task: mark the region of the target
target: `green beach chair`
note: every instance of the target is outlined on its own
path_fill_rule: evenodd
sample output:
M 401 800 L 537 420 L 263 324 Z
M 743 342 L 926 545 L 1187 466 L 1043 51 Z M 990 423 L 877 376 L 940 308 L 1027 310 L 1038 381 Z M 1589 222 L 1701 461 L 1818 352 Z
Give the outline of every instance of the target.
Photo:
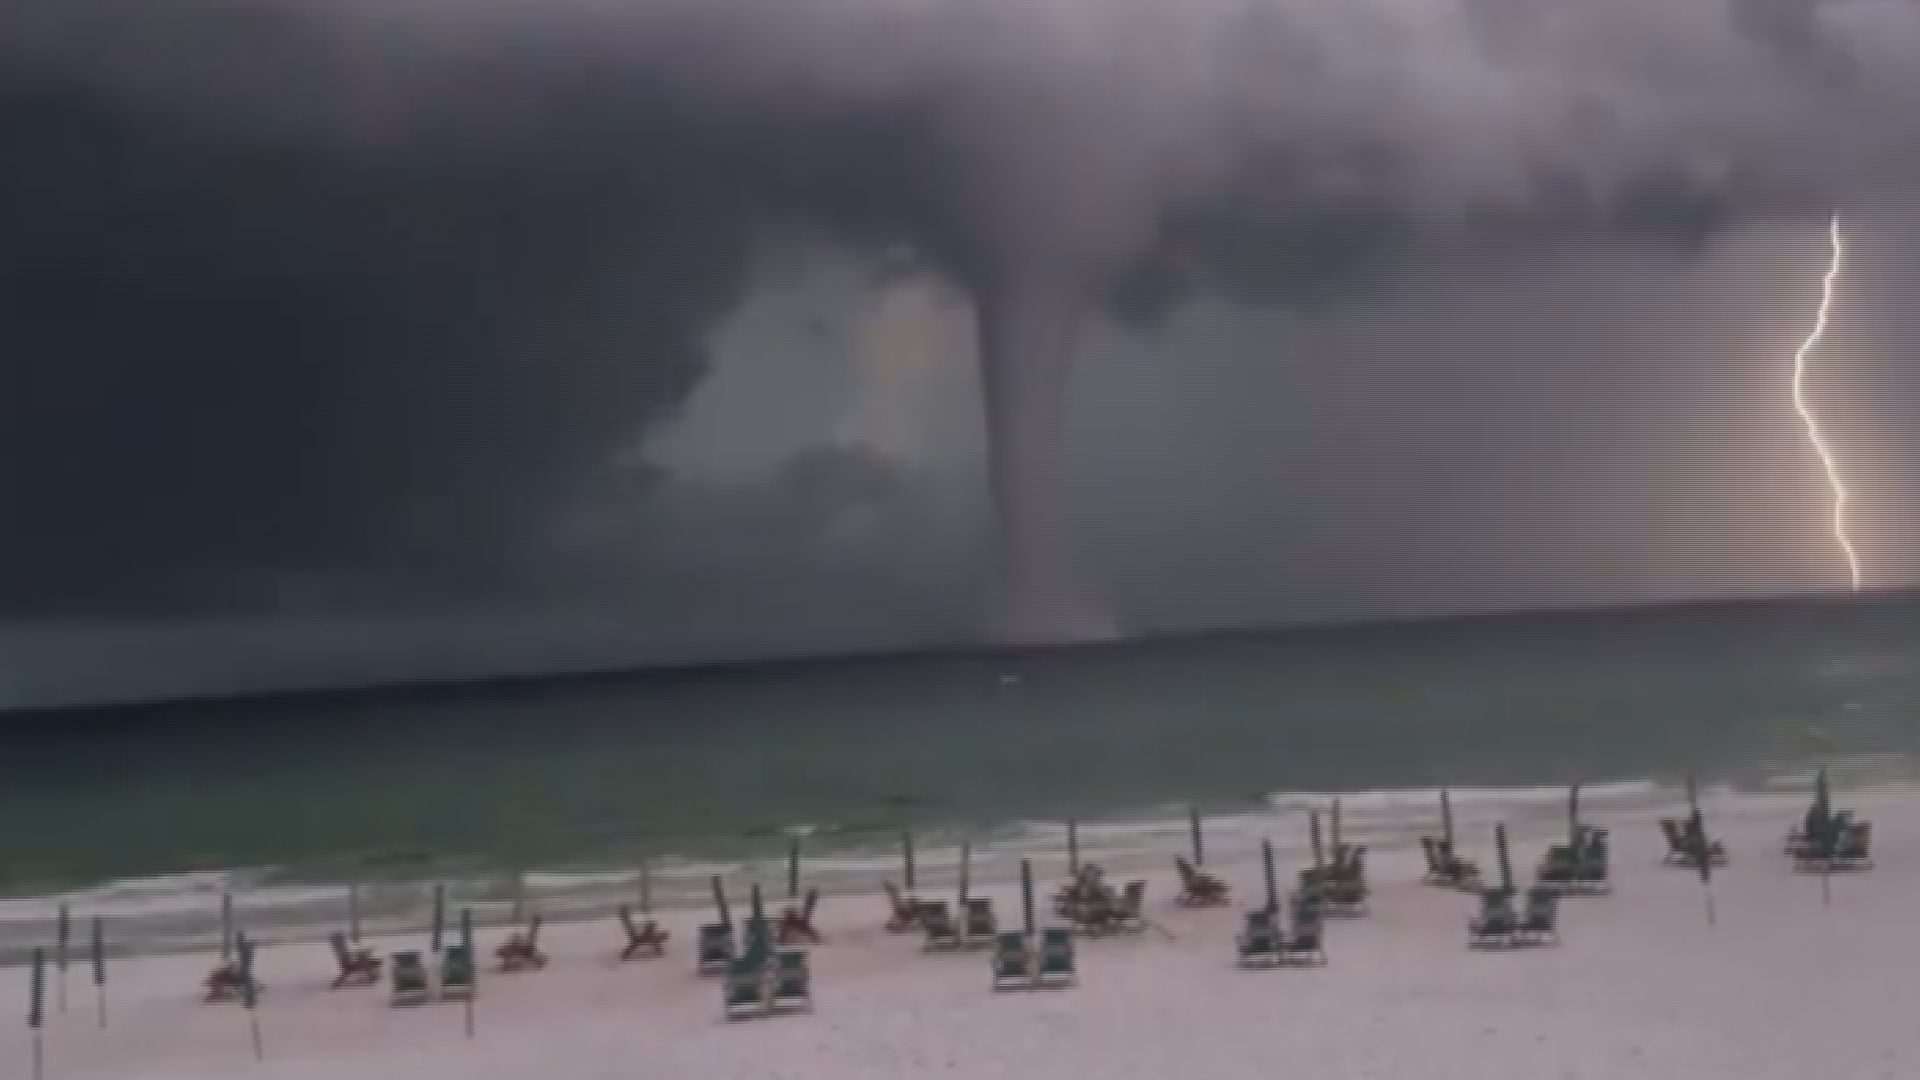
M 963 938 L 968 948 L 990 945 L 998 932 L 997 919 L 990 898 L 969 898 L 966 902 L 963 917 Z
M 996 937 L 990 963 L 992 978 L 992 988 L 996 990 L 1029 988 L 1033 983 L 1034 975 L 1033 954 L 1025 935 L 1018 931 L 1003 931 Z
M 1510 946 L 1519 921 L 1513 909 L 1511 892 L 1494 887 L 1483 892 L 1480 913 L 1469 922 L 1469 948 L 1498 948 Z
M 1034 981 L 1036 986 L 1052 988 L 1069 987 L 1077 984 L 1077 967 L 1072 931 L 1065 927 L 1049 927 L 1043 929 Z
M 424 1005 L 430 1000 L 431 990 L 428 972 L 418 951 L 401 951 L 392 954 L 390 968 L 391 989 L 390 1004 L 396 1007 L 406 1007 Z
M 946 902 L 926 902 L 921 909 L 920 922 L 925 932 L 925 950 L 930 952 L 937 951 L 950 951 L 959 949 L 965 944 Z
M 1279 939 L 1277 960 L 1282 964 L 1308 966 L 1323 966 L 1328 962 L 1324 946 L 1324 925 L 1317 917 L 1296 922 L 1292 935 Z
M 712 974 L 726 971 L 735 958 L 735 945 L 732 927 L 724 922 L 700 926 L 696 954 L 697 971 L 701 974 Z
M 440 997 L 444 1000 L 463 1000 L 473 995 L 475 986 L 474 959 L 470 950 L 462 945 L 452 945 L 445 950 L 441 961 Z
M 780 1011 L 813 1011 L 810 970 L 807 954 L 799 950 L 786 950 L 778 953 L 768 1008 Z
M 732 1020 L 768 1015 L 772 1007 L 771 987 L 766 966 L 763 962 L 745 957 L 728 962 L 723 988 L 723 1009 L 727 1019 Z
M 328 939 L 339 973 L 331 985 L 332 989 L 357 986 L 375 986 L 380 981 L 382 961 L 368 948 L 353 948 L 349 946 L 345 932 L 335 931 L 329 935 Z
M 1236 948 L 1239 964 L 1243 966 L 1270 966 L 1280 960 L 1280 936 L 1275 912 L 1269 908 L 1261 908 L 1246 912 L 1244 928 L 1236 938 Z
M 1556 944 L 1560 941 L 1557 929 L 1558 895 L 1552 888 L 1537 886 L 1528 890 L 1525 908 L 1512 933 L 1513 943 L 1523 945 L 1535 945 Z

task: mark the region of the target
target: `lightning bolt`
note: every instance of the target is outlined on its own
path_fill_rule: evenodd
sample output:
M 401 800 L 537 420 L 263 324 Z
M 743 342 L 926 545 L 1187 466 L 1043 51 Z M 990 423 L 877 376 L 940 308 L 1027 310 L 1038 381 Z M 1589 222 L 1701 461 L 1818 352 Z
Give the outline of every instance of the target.
M 1852 589 L 1857 592 L 1862 586 L 1862 572 L 1859 559 L 1847 532 L 1846 512 L 1849 496 L 1836 459 L 1807 400 L 1805 385 L 1809 359 L 1825 335 L 1837 283 L 1843 268 L 1845 249 L 1840 217 L 1836 212 L 1829 221 L 1830 261 L 1822 282 L 1821 298 L 1813 326 L 1795 353 L 1792 387 L 1793 404 L 1804 424 L 1808 440 L 1821 460 L 1832 496 L 1832 529 L 1836 542 L 1844 554 L 1849 569 Z

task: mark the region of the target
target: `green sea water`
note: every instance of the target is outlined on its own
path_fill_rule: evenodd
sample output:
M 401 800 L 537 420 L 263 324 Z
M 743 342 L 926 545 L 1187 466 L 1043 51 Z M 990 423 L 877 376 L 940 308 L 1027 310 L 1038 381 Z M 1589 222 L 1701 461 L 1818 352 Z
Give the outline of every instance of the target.
M 268 698 L 11 718 L 0 725 L 0 888 L 16 896 L 148 876 L 245 867 L 278 882 L 425 878 L 450 872 L 631 866 L 639 856 L 728 857 L 780 849 L 797 826 L 816 850 L 873 846 L 903 829 L 992 830 L 1021 822 L 1116 819 L 1179 803 L 1227 813 L 1291 792 L 1530 786 L 1700 776 L 1735 788 L 1811 762 L 1871 762 L 1884 782 L 1910 781 L 1920 721 L 1920 607 L 1888 600 L 1870 604 L 1818 602 L 1532 616 L 1145 642 L 1112 647 L 831 661 L 439 690 Z

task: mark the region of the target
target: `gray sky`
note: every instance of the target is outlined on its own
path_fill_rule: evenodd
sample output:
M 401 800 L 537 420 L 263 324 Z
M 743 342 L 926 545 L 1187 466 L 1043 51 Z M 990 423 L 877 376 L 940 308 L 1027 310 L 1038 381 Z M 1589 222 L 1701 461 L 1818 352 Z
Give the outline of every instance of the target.
M 168 642 L 167 678 L 214 686 L 947 642 L 978 638 L 994 600 L 979 305 L 1015 302 L 1019 366 L 1072 360 L 1060 472 L 1044 499 L 1074 600 L 1122 632 L 1838 587 L 1821 474 L 1788 403 L 1787 363 L 1816 302 L 1827 208 L 1844 206 L 1854 249 L 1813 387 L 1856 493 L 1854 524 L 1873 586 L 1913 583 L 1916 368 L 1920 5 L 1908 0 L 1463 1 L 879 0 L 148 4 L 136 20 L 105 0 L 0 3 L 0 331 L 1 599 L 19 646 L 15 694 L 68 697 L 151 642 Z M 1030 280 L 1055 282 L 1044 305 L 1019 299 Z

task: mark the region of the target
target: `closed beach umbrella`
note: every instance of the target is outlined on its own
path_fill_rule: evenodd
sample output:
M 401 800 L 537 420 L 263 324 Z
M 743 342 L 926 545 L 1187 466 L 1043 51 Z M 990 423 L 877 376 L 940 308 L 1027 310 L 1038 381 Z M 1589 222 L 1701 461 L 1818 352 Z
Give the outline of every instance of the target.
M 1568 801 L 1568 832 L 1570 840 L 1577 837 L 1579 826 L 1580 794 L 1581 786 L 1577 783 L 1570 786 Z
M 29 1004 L 27 1023 L 31 1033 L 32 1050 L 31 1067 L 34 1080 L 41 1080 L 44 1074 L 44 1045 L 42 1029 L 44 1021 L 44 991 L 46 958 L 44 949 L 36 947 L 33 951 L 29 974 L 30 981 Z
M 798 900 L 800 893 L 801 839 L 796 835 L 790 838 L 788 866 L 788 900 Z
M 963 841 L 960 852 L 959 879 L 959 904 L 962 909 L 966 908 L 969 896 L 970 880 L 970 863 L 971 847 L 970 842 Z
M 437 956 L 442 950 L 445 928 L 445 918 L 446 888 L 444 883 L 436 883 L 433 892 L 430 931 L 430 951 Z
M 1070 876 L 1077 878 L 1080 870 L 1080 861 L 1077 828 L 1077 821 L 1070 819 L 1067 823 L 1067 838 L 1069 869 Z
M 105 992 L 106 977 L 103 918 L 96 916 L 92 918 L 91 931 L 91 957 L 93 982 L 96 988 L 97 1012 L 97 1023 L 100 1028 L 105 1029 L 107 1017 Z
M 723 885 L 719 875 L 711 875 L 710 880 L 710 885 L 716 906 L 720 924 L 731 930 L 732 925 L 729 906 L 727 902 Z
M 468 966 L 468 978 L 472 981 L 464 1002 L 464 1029 L 466 1038 L 474 1038 L 475 1018 L 474 1000 L 477 996 L 477 982 L 480 965 L 474 947 L 472 911 L 471 907 L 463 907 L 461 912 L 460 929 L 460 944 Z
M 1204 866 L 1204 850 L 1200 812 L 1197 808 L 1190 806 L 1189 816 L 1190 820 L 1190 832 L 1193 860 L 1196 866 Z
M 1824 831 L 1832 813 L 1830 791 L 1828 781 L 1827 771 L 1823 766 L 1816 774 L 1814 806 L 1812 816 Z
M 1443 787 L 1440 794 L 1441 804 L 1442 828 L 1443 839 L 1450 851 L 1454 842 L 1454 823 L 1449 788 Z
M 1035 928 L 1034 893 L 1031 863 L 1029 859 L 1022 859 L 1021 866 L 1022 907 L 1024 931 L 1029 937 L 1033 935 Z
M 1324 865 L 1324 855 L 1319 817 L 1316 811 L 1309 811 L 1310 825 L 1310 840 L 1314 867 L 1316 871 L 1322 870 Z
M 1504 824 L 1496 824 L 1496 847 L 1502 887 L 1503 891 L 1510 895 L 1515 891 L 1507 834 Z
M 1337 798 L 1333 800 L 1331 811 L 1331 841 L 1333 850 L 1337 857 L 1342 847 L 1342 807 L 1341 800 Z
M 916 891 L 916 870 L 913 837 L 911 831 L 903 831 L 902 836 L 903 866 L 903 874 L 906 891 L 910 894 Z
M 1269 912 L 1278 910 L 1278 891 L 1276 878 L 1275 859 L 1270 840 L 1262 838 L 1263 868 L 1267 907 Z
M 770 942 L 764 910 L 761 886 L 756 882 L 750 887 L 750 916 L 748 926 L 749 943 L 748 948 L 749 955 L 756 959 L 764 958 L 770 946 Z

